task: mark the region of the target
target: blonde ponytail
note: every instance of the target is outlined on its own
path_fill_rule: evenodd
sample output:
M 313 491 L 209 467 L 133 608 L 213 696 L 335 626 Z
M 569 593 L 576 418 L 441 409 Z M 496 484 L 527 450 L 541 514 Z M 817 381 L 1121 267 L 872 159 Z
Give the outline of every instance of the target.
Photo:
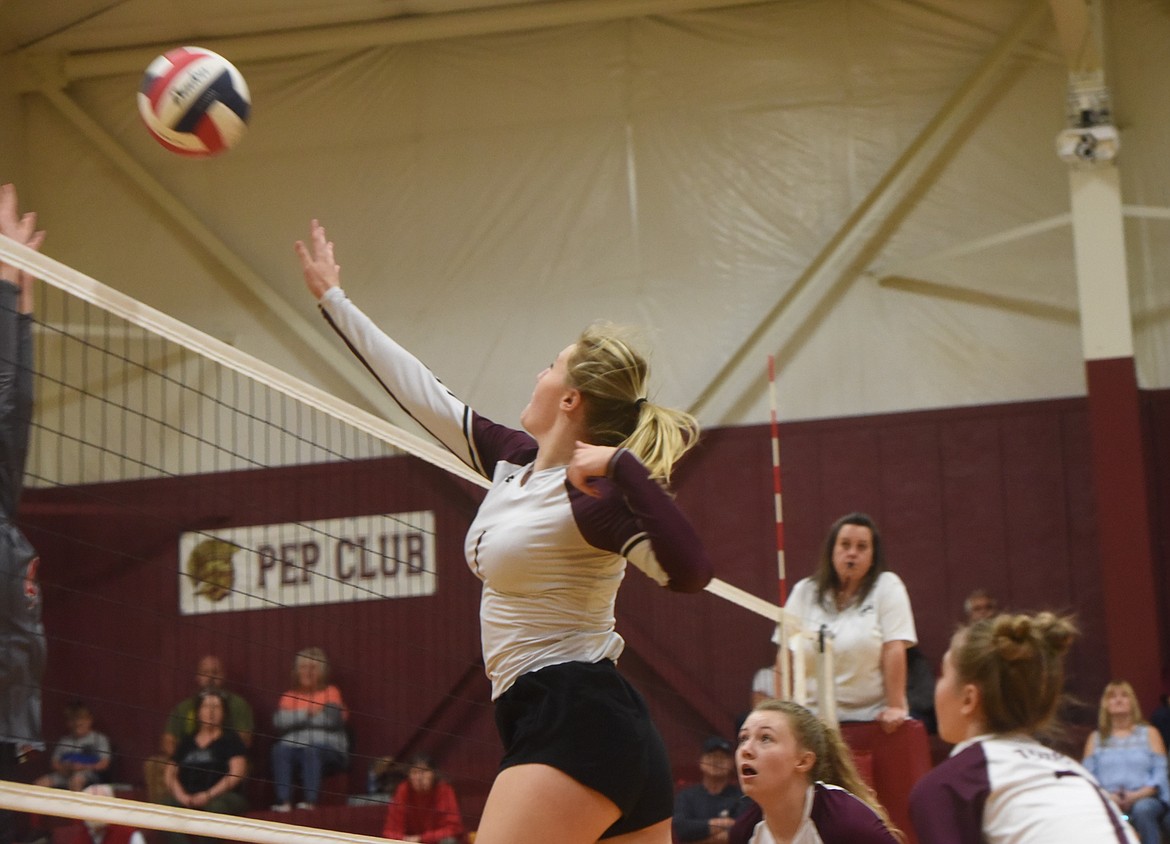
M 586 427 L 593 443 L 627 448 L 646 466 L 652 477 L 668 483 L 674 464 L 698 441 L 699 425 L 691 414 L 652 403 L 646 394 L 649 371 L 648 363 L 627 338 L 629 331 L 607 323 L 598 323 L 587 328 L 581 335 L 567 361 L 567 383 L 579 391 L 584 398 Z

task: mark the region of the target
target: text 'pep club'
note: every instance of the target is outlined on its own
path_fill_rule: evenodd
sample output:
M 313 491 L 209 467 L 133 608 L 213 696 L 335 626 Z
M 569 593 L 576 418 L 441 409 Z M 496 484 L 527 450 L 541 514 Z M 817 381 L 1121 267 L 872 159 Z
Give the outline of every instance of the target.
M 433 511 L 404 513 L 220 529 L 210 532 L 190 531 L 180 537 L 179 600 L 183 614 L 193 614 L 423 596 L 435 594 L 436 584 Z

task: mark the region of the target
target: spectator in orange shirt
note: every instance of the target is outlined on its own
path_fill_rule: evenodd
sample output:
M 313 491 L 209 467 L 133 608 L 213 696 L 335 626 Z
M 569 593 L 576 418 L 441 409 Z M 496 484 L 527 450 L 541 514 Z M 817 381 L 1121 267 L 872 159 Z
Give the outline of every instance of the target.
M 274 785 L 278 803 L 272 807 L 274 811 L 286 812 L 292 808 L 292 790 L 294 773 L 299 770 L 304 799 L 296 804 L 299 809 L 315 809 L 323 779 L 327 772 L 344 769 L 348 763 L 348 737 L 345 727 L 348 711 L 336 686 L 328 684 L 329 664 L 324 651 L 318 647 L 309 647 L 298 652 L 294 660 L 292 675 L 293 687 L 283 694 L 273 718 L 274 727 L 279 739 L 273 746 L 272 755 Z
M 385 838 L 428 844 L 458 844 L 464 840 L 464 828 L 455 793 L 450 784 L 438 778 L 432 760 L 426 754 L 418 753 L 411 757 L 408 778 L 398 785 L 388 809 L 383 831 Z

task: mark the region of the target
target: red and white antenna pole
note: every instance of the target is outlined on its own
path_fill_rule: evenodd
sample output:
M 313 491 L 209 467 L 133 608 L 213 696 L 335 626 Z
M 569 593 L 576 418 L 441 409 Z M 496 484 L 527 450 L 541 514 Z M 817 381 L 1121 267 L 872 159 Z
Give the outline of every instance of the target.
M 777 400 L 775 386 L 775 362 L 773 354 L 768 356 L 768 372 L 770 403 L 770 420 L 776 540 L 778 575 L 779 603 L 783 609 L 787 599 L 787 582 L 785 561 L 781 472 L 779 445 Z M 784 622 L 782 610 L 778 628 L 779 638 L 777 655 L 778 681 L 777 696 L 786 699 L 792 699 L 791 676 L 788 643 L 787 626 Z
M 774 356 L 769 355 L 768 362 L 769 389 L 771 410 L 770 414 L 775 520 L 777 558 L 780 606 L 785 605 L 787 598 L 787 586 L 784 545 L 781 469 L 779 447 L 777 402 L 775 387 L 775 367 Z

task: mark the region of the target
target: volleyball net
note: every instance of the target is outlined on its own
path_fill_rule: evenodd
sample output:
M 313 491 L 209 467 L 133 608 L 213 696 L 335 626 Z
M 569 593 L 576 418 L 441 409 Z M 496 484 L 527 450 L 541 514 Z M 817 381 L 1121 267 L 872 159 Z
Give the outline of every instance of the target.
M 456 788 L 469 827 L 473 829 L 500 756 L 479 649 L 477 581 L 462 569 L 462 540 L 487 483 L 447 451 L 59 263 L 0 236 L 0 259 L 36 276 L 33 323 L 35 403 L 19 522 L 38 552 L 50 660 L 43 687 L 47 747 L 39 762 L 46 770 L 64 705 L 81 700 L 94 715 L 94 729 L 110 735 L 116 762 L 109 776 L 134 798 L 153 797 L 148 771 L 173 705 L 196 692 L 195 665 L 204 654 L 218 655 L 229 669 L 225 685 L 255 708 L 246 791 L 256 811 L 274 801 L 269 751 L 278 738 L 271 725 L 271 708 L 289 686 L 294 653 L 306 646 L 322 646 L 348 708 L 349 766 L 324 779 L 321 804 L 379 803 L 415 753 L 427 753 Z M 686 744 L 697 748 L 708 733 L 730 731 L 712 721 L 719 716 L 718 695 L 672 683 L 683 659 L 645 640 L 626 652 L 654 709 L 684 711 L 671 729 L 691 732 Z M 243 819 L 135 803 L 126 824 L 257 843 L 288 838 L 289 832 L 259 816 Z M 0 782 L 0 806 L 39 815 L 106 821 L 132 803 Z M 717 579 L 707 589 L 742 612 L 778 621 L 779 607 Z M 320 821 L 298 813 L 293 823 Z

